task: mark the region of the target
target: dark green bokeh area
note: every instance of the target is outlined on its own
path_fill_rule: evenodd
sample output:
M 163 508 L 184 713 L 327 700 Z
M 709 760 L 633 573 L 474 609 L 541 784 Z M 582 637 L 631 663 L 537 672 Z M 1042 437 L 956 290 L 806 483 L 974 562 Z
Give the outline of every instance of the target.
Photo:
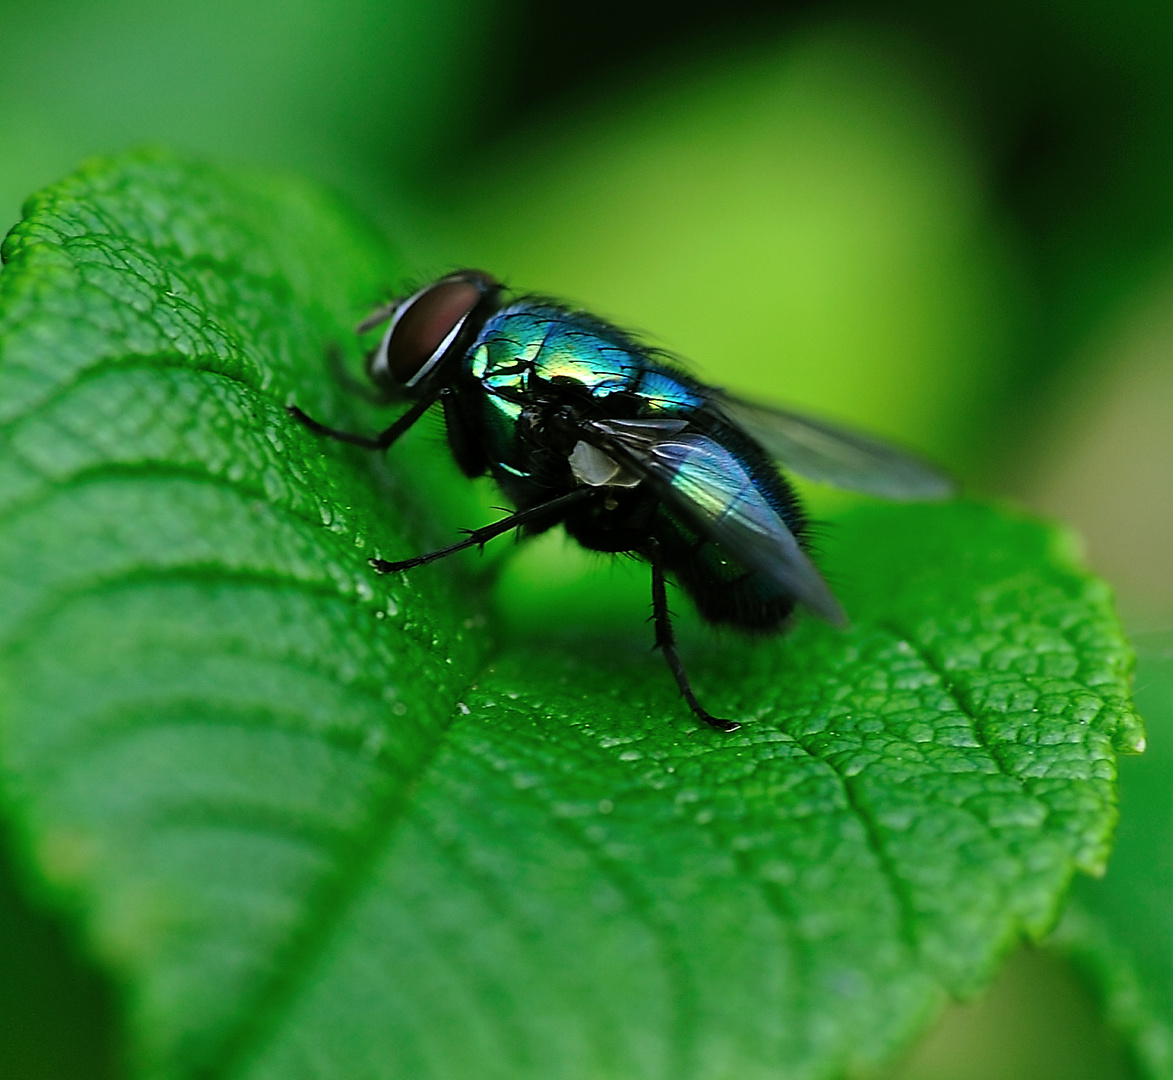
M 94 1080 L 114 1080 L 118 1075 L 118 1029 L 110 987 L 67 940 L 59 921 L 32 909 L 8 873 L 0 876 L 0 1060 L 4 1060 L 6 1074 L 16 1077 L 82 1077 Z M 6 843 L 2 849 L 7 863 L 11 855 Z
M 934 4 L 921 0 L 670 5 L 662 0 L 607 0 L 575 7 L 546 0 L 291 0 L 199 0 L 179 7 L 138 0 L 0 0 L 0 233 L 16 221 L 24 196 L 70 171 L 83 157 L 147 142 L 304 173 L 335 188 L 383 227 L 421 279 L 458 264 L 481 264 L 514 283 L 580 301 L 688 357 L 702 377 L 769 401 L 790 402 L 880 431 L 944 460 L 974 489 L 1091 522 L 1114 478 L 1063 472 L 1136 351 L 1123 346 L 1135 308 L 1165 303 L 1173 260 L 1173 7 L 1161 2 L 1086 0 Z M 0 1076 L 46 1080 L 117 1075 L 116 996 L 16 874 L 0 885 Z M 1173 725 L 1165 645 L 1141 657 L 1141 701 L 1151 724 L 1152 758 L 1125 764 L 1121 861 L 1104 882 L 1079 885 L 1078 902 L 1104 935 L 1129 925 L 1113 961 L 1070 930 L 1060 951 L 1111 998 L 1109 964 L 1143 956 L 1137 991 L 1162 1023 L 1173 1022 L 1169 861 L 1146 873 L 1166 839 L 1172 762 L 1160 742 Z M 590 559 L 552 535 L 520 552 L 503 573 L 497 601 L 504 622 L 520 634 L 595 632 L 617 619 L 642 620 L 646 581 L 637 568 Z M 1143 514 L 1173 498 L 1162 416 L 1134 422 L 1125 413 L 1114 428 L 1138 440 L 1135 452 L 1120 457 L 1136 496 L 1093 541 L 1089 557 L 1112 576 L 1117 540 L 1156 527 Z M 1045 1001 L 1055 980 L 1027 964 L 1013 969 L 1012 1001 L 1041 999 L 1023 1040 L 1082 1046 L 1122 1076 L 1128 1054 L 1074 1008 L 1050 1019 Z M 1145 627 L 1173 623 L 1167 556 L 1129 561 L 1121 601 Z M 987 1057 L 960 1037 L 965 1069 L 937 1077 L 1071 1077 L 1070 1056 Z M 1156 1019 L 1143 1029 L 1147 1075 L 1173 1075 Z M 1153 339 L 1157 379 L 1173 385 L 1173 331 Z M 1139 1023 L 1117 993 L 1112 1022 L 1138 1039 Z M 834 513 L 846 499 L 812 489 L 815 512 Z M 962 1067 L 942 1052 L 931 1068 Z M 914 1058 L 906 1076 L 928 1075 Z

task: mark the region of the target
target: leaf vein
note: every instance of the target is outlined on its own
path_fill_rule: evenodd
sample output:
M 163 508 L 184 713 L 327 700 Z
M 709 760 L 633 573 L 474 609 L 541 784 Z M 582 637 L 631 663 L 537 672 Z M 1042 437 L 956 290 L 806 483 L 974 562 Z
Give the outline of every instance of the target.
M 453 696 L 447 713 L 449 726 L 435 732 L 431 743 L 413 764 L 410 779 L 397 791 L 388 792 L 372 800 L 366 816 L 367 825 L 345 845 L 337 860 L 335 872 L 325 878 L 306 903 L 304 917 L 270 964 L 271 974 L 246 1005 L 239 1010 L 240 1022 L 227 1034 L 199 1075 L 210 1080 L 232 1076 L 259 1052 L 259 1047 L 280 1027 L 282 1019 L 293 1006 L 298 991 L 325 950 L 344 915 L 358 899 L 367 884 L 373 866 L 404 821 L 413 803 L 414 794 L 449 738 L 453 722 L 461 715 L 456 706 L 467 686 Z
M 611 882 L 619 893 L 626 898 L 632 911 L 659 943 L 664 969 L 670 985 L 674 987 L 673 1002 L 674 1027 L 669 1048 L 673 1057 L 666 1069 L 667 1075 L 682 1080 L 696 1076 L 695 1033 L 698 1029 L 699 1007 L 694 974 L 684 951 L 679 945 L 675 928 L 657 913 L 655 902 L 638 884 L 637 879 L 625 870 L 621 863 L 607 855 L 600 844 L 594 841 L 569 818 L 554 812 L 554 800 L 537 786 L 523 788 L 520 793 L 538 802 L 557 831 L 586 854 L 602 876 Z M 475 741 L 471 751 L 492 768 L 492 763 Z

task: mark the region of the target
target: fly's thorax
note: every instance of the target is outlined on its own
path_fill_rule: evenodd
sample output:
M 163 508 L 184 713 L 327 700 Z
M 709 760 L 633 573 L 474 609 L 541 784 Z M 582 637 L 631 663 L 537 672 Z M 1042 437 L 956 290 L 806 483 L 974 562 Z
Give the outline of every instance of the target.
M 536 401 L 574 402 L 588 416 L 619 418 L 656 417 L 690 413 L 705 405 L 702 387 L 657 359 L 654 355 L 611 326 L 585 314 L 547 303 L 523 301 L 506 306 L 489 317 L 468 351 L 467 370 L 484 388 L 487 407 L 505 423 L 520 423 Z M 564 449 L 568 456 L 578 441 L 576 437 Z
M 602 336 L 594 323 L 586 325 L 582 316 L 550 305 L 520 303 L 507 306 L 489 318 L 470 351 L 469 371 L 482 382 L 497 409 L 516 419 L 520 414 L 518 398 L 538 393 L 543 386 L 577 387 L 585 394 L 598 400 L 616 392 L 631 392 L 639 378 L 642 356 L 612 339 Z

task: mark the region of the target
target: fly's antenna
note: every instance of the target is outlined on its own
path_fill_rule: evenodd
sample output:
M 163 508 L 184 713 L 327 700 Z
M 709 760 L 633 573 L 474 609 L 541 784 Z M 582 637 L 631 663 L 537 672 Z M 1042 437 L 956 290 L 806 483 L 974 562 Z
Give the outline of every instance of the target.
M 354 331 L 356 335 L 361 335 L 389 321 L 403 303 L 403 299 L 397 299 L 377 308 L 355 326 Z

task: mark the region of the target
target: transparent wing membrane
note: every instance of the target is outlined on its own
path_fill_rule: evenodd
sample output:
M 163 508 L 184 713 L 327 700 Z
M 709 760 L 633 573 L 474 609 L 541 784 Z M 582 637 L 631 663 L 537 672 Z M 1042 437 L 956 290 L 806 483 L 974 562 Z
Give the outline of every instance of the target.
M 943 471 L 912 454 L 879 440 L 819 419 L 810 418 L 790 411 L 755 405 L 719 392 L 713 396 L 713 403 L 729 420 L 748 434 L 779 462 L 810 480 L 898 501 L 935 501 L 947 498 L 954 493 L 955 484 Z

